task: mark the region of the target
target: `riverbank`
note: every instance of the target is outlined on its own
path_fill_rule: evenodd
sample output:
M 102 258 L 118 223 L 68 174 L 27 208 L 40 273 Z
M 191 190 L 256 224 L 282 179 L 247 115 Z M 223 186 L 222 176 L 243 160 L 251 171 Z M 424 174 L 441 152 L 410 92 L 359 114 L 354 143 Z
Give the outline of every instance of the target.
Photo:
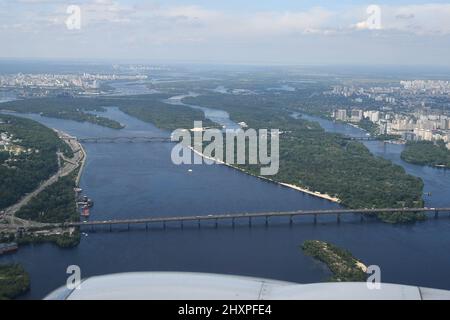
M 437 143 L 429 141 L 409 141 L 406 145 L 404 149 L 401 154 L 401 159 L 409 163 L 422 166 L 428 166 L 441 169 L 450 169 L 450 150 L 446 146 L 444 142 L 437 142 Z
M 324 194 L 316 191 L 312 191 L 306 188 L 295 185 L 277 181 L 263 176 L 256 175 L 241 168 L 235 165 L 230 164 L 218 159 L 207 156 L 191 147 L 187 147 L 196 154 L 200 156 L 205 159 L 216 162 L 216 163 L 224 165 L 239 171 L 251 176 L 285 187 L 292 189 L 323 199 L 333 202 L 337 203 L 341 203 L 340 199 L 327 194 Z
M 60 166 L 57 173 L 44 182 L 35 190 L 26 196 L 17 203 L 6 209 L 4 218 L 7 223 L 0 225 L 0 242 L 15 240 L 20 246 L 32 243 L 52 242 L 61 247 L 72 247 L 77 245 L 80 239 L 78 230 L 72 229 L 67 232 L 66 230 L 60 230 L 40 231 L 40 228 L 47 223 L 74 221 L 79 218 L 79 214 L 76 208 L 74 188 L 78 186 L 79 182 L 86 159 L 86 153 L 82 145 L 74 138 L 62 131 L 53 129 L 57 134 L 59 139 L 63 141 L 69 146 L 73 154 L 72 158 L 67 158 L 60 152 L 56 152 L 59 159 Z M 15 232 L 20 228 L 22 231 L 19 233 Z
M 78 167 L 78 171 L 77 175 L 75 179 L 75 183 L 78 188 L 80 181 L 85 165 L 87 157 L 87 154 L 83 146 L 76 138 L 71 136 L 67 133 L 63 131 L 53 128 L 54 131 L 58 134 L 59 138 L 66 142 L 67 145 L 71 148 L 74 155 L 74 156 L 78 153 L 80 153 L 80 155 L 77 159 Z

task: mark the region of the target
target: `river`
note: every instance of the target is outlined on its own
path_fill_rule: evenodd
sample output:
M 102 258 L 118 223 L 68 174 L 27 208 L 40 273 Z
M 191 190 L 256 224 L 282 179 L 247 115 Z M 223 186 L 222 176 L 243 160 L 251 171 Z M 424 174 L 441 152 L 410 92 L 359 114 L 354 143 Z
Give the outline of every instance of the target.
M 304 255 L 299 247 L 304 240 L 318 239 L 332 242 L 349 250 L 367 265 L 375 264 L 381 267 L 382 281 L 450 289 L 449 267 L 450 219 L 445 217 L 411 225 L 393 226 L 374 221 L 359 222 L 359 217 L 347 216 L 338 225 L 333 217 L 321 217 L 317 225 L 313 224 L 312 218 L 297 218 L 291 227 L 285 219 L 271 220 L 269 227 L 255 221 L 251 227 L 243 220 L 234 228 L 227 222 L 220 223 L 217 229 L 211 224 L 205 224 L 199 229 L 196 224 L 187 225 L 182 229 L 176 223 L 165 229 L 154 225 L 148 232 L 141 230 L 112 232 L 100 231 L 84 233 L 79 246 L 73 249 L 61 249 L 51 244 L 23 246 L 16 254 L 1 257 L 0 262 L 20 262 L 31 275 L 31 289 L 22 299 L 39 299 L 65 283 L 67 276 L 65 272 L 68 265 L 80 265 L 83 277 L 112 273 L 135 271 L 182 271 L 207 272 L 256 276 L 305 283 L 324 281 L 330 274 L 323 265 Z M 325 208 L 337 208 L 337 204 L 249 176 L 228 167 L 220 165 L 175 166 L 170 159 L 171 143 L 98 143 L 85 145 L 88 156 L 81 182 L 84 192 L 95 200 L 92 219 L 99 220 L 132 217 L 266 211 Z M 167 133 L 127 115 L 112 106 L 104 115 L 126 125 L 125 129 L 119 131 L 85 123 L 27 115 L 32 119 L 79 137 L 131 135 L 160 136 Z M 436 169 L 406 166 L 408 171 L 414 170 L 435 175 L 426 184 L 427 190 L 437 190 L 443 186 L 447 188 L 442 192 L 436 192 L 428 201 L 445 204 L 448 194 L 448 173 Z M 398 154 L 401 146 L 380 144 L 376 141 L 371 148 L 372 152 L 399 161 Z

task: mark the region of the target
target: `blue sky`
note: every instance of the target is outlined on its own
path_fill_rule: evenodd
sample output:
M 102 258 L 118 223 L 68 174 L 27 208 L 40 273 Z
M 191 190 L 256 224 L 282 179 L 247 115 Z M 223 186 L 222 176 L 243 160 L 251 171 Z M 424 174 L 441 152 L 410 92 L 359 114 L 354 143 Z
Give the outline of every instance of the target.
M 382 1 L 374 2 L 365 1 L 251 0 L 168 0 L 162 1 L 136 0 L 0 0 L 0 41 L 2 45 L 0 57 L 18 58 L 123 59 L 154 61 L 182 61 L 199 62 L 277 64 L 417 64 L 450 65 L 450 1 L 435 0 L 431 2 L 415 0 Z M 66 21 L 70 15 L 66 12 L 69 5 L 77 5 L 80 9 L 80 28 L 68 28 Z M 367 10 L 370 4 L 376 4 L 376 12 Z

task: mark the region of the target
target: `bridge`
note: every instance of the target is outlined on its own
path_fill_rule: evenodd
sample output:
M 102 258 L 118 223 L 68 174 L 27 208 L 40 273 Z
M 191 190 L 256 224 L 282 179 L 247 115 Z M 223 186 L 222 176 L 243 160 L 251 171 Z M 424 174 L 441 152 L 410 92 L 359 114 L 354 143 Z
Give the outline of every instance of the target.
M 381 209 L 348 209 L 326 210 L 305 210 L 282 212 L 241 213 L 229 214 L 216 214 L 204 215 L 182 216 L 152 217 L 147 218 L 114 220 L 74 222 L 59 224 L 47 224 L 44 228 L 68 228 L 90 226 L 90 227 L 101 226 L 109 226 L 111 231 L 112 225 L 126 225 L 129 230 L 131 225 L 144 225 L 148 229 L 149 224 L 162 223 L 164 228 L 169 222 L 180 223 L 182 227 L 184 222 L 197 222 L 200 228 L 202 221 L 213 221 L 217 227 L 219 221 L 230 221 L 234 227 L 236 219 L 247 219 L 250 226 L 252 225 L 252 220 L 258 218 L 264 218 L 267 226 L 271 217 L 287 217 L 292 225 L 294 217 L 307 216 L 312 216 L 316 224 L 318 216 L 336 216 L 337 222 L 341 222 L 341 215 L 360 215 L 361 219 L 366 215 L 385 213 L 389 214 L 421 212 L 426 213 L 433 213 L 435 217 L 446 212 L 450 212 L 450 208 L 385 208 Z
M 360 141 L 377 141 L 377 138 L 371 136 L 361 137 L 357 137 L 345 136 L 344 138 L 345 140 Z
M 133 142 L 146 142 L 150 143 L 165 142 L 172 142 L 170 137 L 156 137 L 136 136 L 119 136 L 115 137 L 94 137 L 78 138 L 77 140 L 82 143 L 109 143 L 128 142 L 132 143 Z

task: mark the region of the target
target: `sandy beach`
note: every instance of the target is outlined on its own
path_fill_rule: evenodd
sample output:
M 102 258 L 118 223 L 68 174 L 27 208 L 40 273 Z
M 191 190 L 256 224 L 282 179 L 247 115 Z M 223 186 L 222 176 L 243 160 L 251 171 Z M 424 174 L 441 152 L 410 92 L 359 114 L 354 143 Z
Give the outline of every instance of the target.
M 207 156 L 196 150 L 190 146 L 188 148 L 198 155 L 205 159 L 212 160 L 219 164 L 225 165 L 234 169 L 240 171 L 244 173 L 270 182 L 299 191 L 313 196 L 328 200 L 336 203 L 340 203 L 341 201 L 339 198 L 331 196 L 332 195 L 325 194 L 307 189 L 296 185 L 280 182 L 266 177 L 253 174 L 238 167 L 225 162 L 224 161 Z

